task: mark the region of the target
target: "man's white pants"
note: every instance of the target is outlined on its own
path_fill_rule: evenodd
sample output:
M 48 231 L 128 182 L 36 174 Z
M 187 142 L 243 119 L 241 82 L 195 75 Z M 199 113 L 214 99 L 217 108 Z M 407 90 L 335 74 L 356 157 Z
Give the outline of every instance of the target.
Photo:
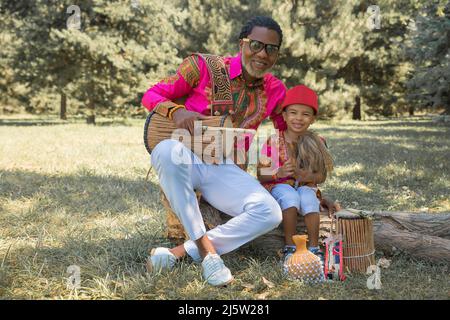
M 180 220 L 191 240 L 184 243 L 185 250 L 196 262 L 201 260 L 198 249 L 194 241 L 202 237 L 206 233 L 219 255 L 235 250 L 244 244 L 276 228 L 282 222 L 282 213 L 278 204 L 266 189 L 252 176 L 238 167 L 234 163 L 217 165 L 202 163 L 196 155 L 179 141 L 167 139 L 162 141 L 152 150 L 151 159 L 152 165 L 156 170 L 162 188 L 173 210 Z M 198 204 L 194 189 L 200 191 L 205 200 L 215 208 L 234 217 L 225 223 L 207 232 Z

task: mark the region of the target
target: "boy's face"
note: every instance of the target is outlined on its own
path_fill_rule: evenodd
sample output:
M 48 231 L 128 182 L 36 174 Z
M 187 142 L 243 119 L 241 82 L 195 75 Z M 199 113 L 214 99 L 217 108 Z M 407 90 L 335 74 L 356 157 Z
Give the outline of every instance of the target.
M 309 127 L 315 121 L 315 117 L 314 112 L 312 108 L 308 106 L 300 104 L 294 104 L 286 107 L 282 113 L 284 121 L 286 122 L 288 130 L 290 130 L 297 134 L 305 132 Z

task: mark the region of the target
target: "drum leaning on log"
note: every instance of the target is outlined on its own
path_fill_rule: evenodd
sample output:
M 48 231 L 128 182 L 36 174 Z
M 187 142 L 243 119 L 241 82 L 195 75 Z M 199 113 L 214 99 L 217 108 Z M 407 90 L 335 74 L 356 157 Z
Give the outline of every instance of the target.
M 375 253 L 374 242 L 373 225 L 372 220 L 349 212 L 336 212 L 337 234 L 343 235 L 343 253 L 344 265 L 346 269 L 351 272 L 366 273 L 367 269 L 370 265 L 375 265 Z

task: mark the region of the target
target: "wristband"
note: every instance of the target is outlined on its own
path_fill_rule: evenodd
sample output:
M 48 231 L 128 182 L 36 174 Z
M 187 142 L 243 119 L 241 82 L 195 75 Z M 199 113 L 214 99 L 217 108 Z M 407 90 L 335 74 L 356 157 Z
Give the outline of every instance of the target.
M 168 117 L 168 113 L 170 109 L 176 106 L 176 104 L 171 101 L 163 101 L 165 102 L 158 103 L 153 110 L 155 112 L 162 116 L 167 118 Z
M 168 116 L 169 119 L 172 120 L 173 120 L 173 113 L 178 110 L 181 109 L 185 109 L 185 106 L 181 105 L 177 105 L 169 109 Z

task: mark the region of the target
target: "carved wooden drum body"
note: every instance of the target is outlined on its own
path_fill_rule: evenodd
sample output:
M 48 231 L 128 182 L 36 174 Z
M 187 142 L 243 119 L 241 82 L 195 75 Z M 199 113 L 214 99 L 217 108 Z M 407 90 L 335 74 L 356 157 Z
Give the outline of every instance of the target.
M 175 139 L 181 142 L 195 153 L 204 163 L 222 163 L 223 159 L 231 155 L 233 150 L 233 142 L 228 133 L 240 129 L 234 129 L 230 115 L 216 116 L 211 116 L 204 120 L 199 121 L 195 123 L 194 131 L 196 131 L 192 137 L 186 129 L 178 129 L 173 121 L 152 111 L 147 117 L 144 129 L 144 141 L 146 149 L 150 154 L 156 145 L 163 140 L 168 139 Z

